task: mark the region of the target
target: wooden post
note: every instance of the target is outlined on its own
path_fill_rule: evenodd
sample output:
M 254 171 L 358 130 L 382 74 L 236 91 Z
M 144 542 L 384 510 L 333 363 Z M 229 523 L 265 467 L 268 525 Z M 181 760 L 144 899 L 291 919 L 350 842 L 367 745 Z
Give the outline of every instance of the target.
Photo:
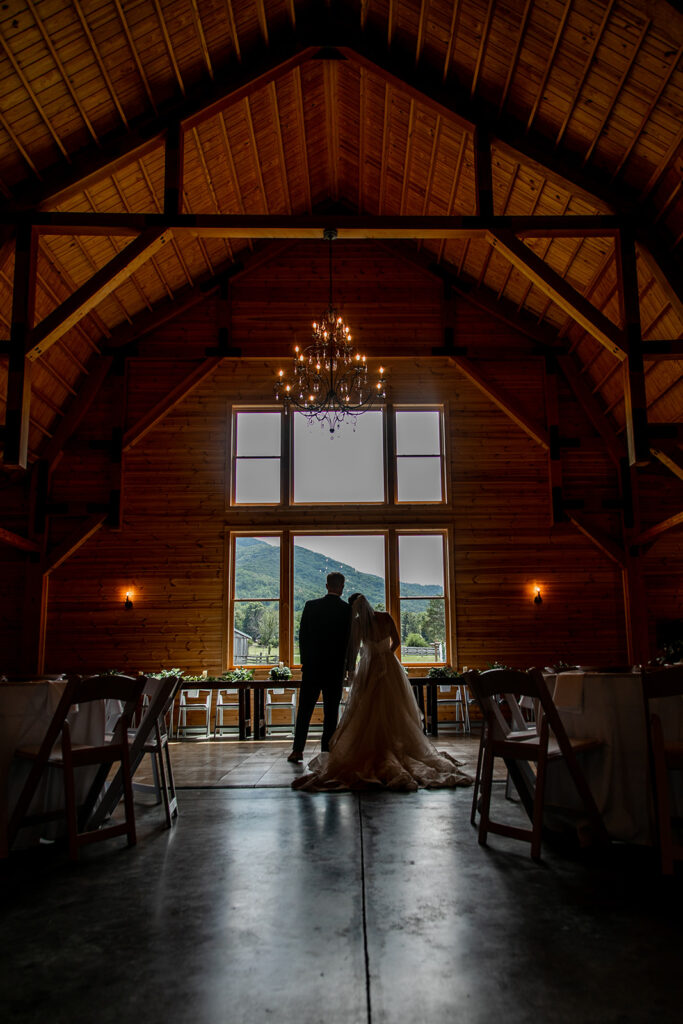
M 633 235 L 629 229 L 621 228 L 616 250 L 621 312 L 624 325 L 625 344 L 627 353 L 623 371 L 624 378 L 625 420 L 629 457 L 631 465 L 647 465 L 650 460 L 647 417 L 647 405 L 645 387 L 639 296 L 635 243 Z
M 547 423 L 549 444 L 548 455 L 550 493 L 553 525 L 562 522 L 566 519 L 563 507 L 563 485 L 560 438 L 558 387 L 558 368 L 557 361 L 553 355 L 549 353 L 545 360 L 545 392 Z
M 474 131 L 473 145 L 474 149 L 476 188 L 477 210 L 478 214 L 485 217 L 493 215 L 492 171 L 490 137 L 488 131 L 478 125 Z
M 4 440 L 4 462 L 7 467 L 27 468 L 31 387 L 31 366 L 27 356 L 28 338 L 33 324 L 35 293 L 35 274 L 36 238 L 32 225 L 21 225 L 17 230 L 15 251 L 12 314 L 10 337 L 6 416 Z
M 182 212 L 183 176 L 184 142 L 184 134 L 179 121 L 175 121 L 169 127 L 166 135 L 165 146 L 164 206 L 164 212 L 168 215 Z

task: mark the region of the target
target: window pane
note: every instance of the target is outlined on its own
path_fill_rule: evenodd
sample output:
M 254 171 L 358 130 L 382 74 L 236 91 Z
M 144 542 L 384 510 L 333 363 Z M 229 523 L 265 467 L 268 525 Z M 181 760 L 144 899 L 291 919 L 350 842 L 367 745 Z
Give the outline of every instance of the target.
M 441 455 L 441 447 L 440 414 L 438 410 L 396 410 L 396 452 L 400 455 Z
M 239 600 L 263 599 L 278 600 L 280 591 L 280 543 L 278 538 L 239 537 L 235 538 L 235 588 L 234 599 Z
M 315 422 L 310 425 L 302 413 L 294 413 L 293 420 L 294 441 L 294 501 L 298 503 L 379 502 L 384 500 L 383 428 L 382 412 L 369 411 L 361 415 L 356 421 L 343 423 L 331 434 L 328 427 Z
M 280 500 L 280 460 L 267 458 L 247 459 L 237 458 L 235 465 L 235 502 L 248 504 L 267 503 L 277 504 Z
M 363 593 L 375 608 L 382 609 L 386 608 L 385 557 L 385 543 L 383 534 L 361 535 L 299 535 L 294 538 L 294 663 L 299 663 L 298 633 L 301 614 L 305 601 L 322 597 L 326 594 L 326 577 L 329 572 L 340 571 L 347 578 L 342 598 L 346 599 L 354 592 Z
M 270 456 L 279 457 L 281 452 L 281 414 L 277 412 L 240 412 L 235 415 L 236 429 L 236 455 L 241 456 Z
M 279 601 L 266 601 L 264 602 L 236 602 L 234 606 L 233 663 L 237 665 L 274 664 L 279 661 Z
M 441 459 L 433 457 L 420 458 L 414 457 L 398 457 L 397 462 L 397 501 L 402 502 L 417 502 L 442 501 L 442 488 Z
M 428 600 L 408 599 L 401 599 L 401 659 L 407 662 L 445 662 L 446 657 L 444 600 L 440 598 L 433 598 Z
M 427 535 L 399 535 L 399 576 L 401 597 L 415 597 L 442 596 L 444 592 L 443 536 L 439 534 Z

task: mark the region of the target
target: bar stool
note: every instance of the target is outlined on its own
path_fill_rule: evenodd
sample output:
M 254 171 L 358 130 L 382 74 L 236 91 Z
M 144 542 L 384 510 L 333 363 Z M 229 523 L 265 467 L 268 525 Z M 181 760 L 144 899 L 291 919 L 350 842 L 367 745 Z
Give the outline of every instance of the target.
M 455 723 L 456 731 L 464 733 L 470 733 L 470 720 L 468 704 L 467 689 L 464 685 L 454 684 L 453 686 L 443 685 L 439 685 L 439 692 L 449 694 L 449 697 L 441 697 L 437 698 L 438 708 L 455 707 Z

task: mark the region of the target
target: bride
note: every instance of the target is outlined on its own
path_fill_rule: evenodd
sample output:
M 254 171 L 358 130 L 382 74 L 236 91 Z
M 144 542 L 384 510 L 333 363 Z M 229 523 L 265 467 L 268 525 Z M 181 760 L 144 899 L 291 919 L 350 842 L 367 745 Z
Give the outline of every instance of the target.
M 417 790 L 419 786 L 431 788 L 471 785 L 472 779 L 459 770 L 459 763 L 447 754 L 437 752 L 423 732 L 421 718 L 408 677 L 393 653 L 401 642 L 392 616 L 385 612 L 375 612 L 363 594 L 354 594 L 348 599 L 353 611 L 349 647 L 351 665 L 357 662 L 345 711 L 339 725 L 331 739 L 329 753 L 322 753 L 310 762 L 311 774 L 304 775 L 291 782 L 294 789 L 321 790 L 364 789 L 379 787 L 395 790 Z

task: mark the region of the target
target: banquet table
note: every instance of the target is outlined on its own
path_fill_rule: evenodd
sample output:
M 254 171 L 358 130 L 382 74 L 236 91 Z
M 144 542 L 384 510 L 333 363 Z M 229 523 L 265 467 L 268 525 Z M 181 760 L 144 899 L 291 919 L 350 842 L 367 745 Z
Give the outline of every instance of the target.
M 30 769 L 30 764 L 13 761 L 14 752 L 19 747 L 40 745 L 48 729 L 63 693 L 66 681 L 62 679 L 42 679 L 8 682 L 0 682 L 0 857 L 8 855 L 7 828 L 9 819 Z M 104 741 L 106 714 L 104 702 L 91 702 L 70 714 L 73 743 L 95 743 Z M 50 772 L 42 779 L 31 807 L 31 813 L 63 808 L 63 784 L 59 772 Z M 58 833 L 59 822 L 48 826 L 27 827 L 20 830 L 15 846 L 25 846 L 39 841 L 41 837 L 54 838 Z M 93 768 L 77 769 L 77 798 L 83 799 L 94 772 Z
M 265 708 L 266 691 L 274 689 L 300 689 L 302 680 L 292 678 L 283 683 L 270 680 L 227 681 L 222 679 L 209 678 L 204 680 L 182 681 L 180 689 L 191 690 L 222 690 L 228 688 L 238 691 L 238 739 L 243 740 L 251 737 L 255 740 L 264 739 L 267 734 Z M 438 681 L 425 677 L 409 678 L 416 700 L 424 719 L 426 733 L 434 736 L 438 735 L 438 704 L 437 695 Z M 425 702 L 425 689 L 427 696 Z
M 652 814 L 646 732 L 640 672 L 586 672 L 563 672 L 556 677 L 553 697 L 568 737 L 592 736 L 602 741 L 603 746 L 582 756 L 580 764 L 609 834 L 613 839 L 639 844 L 652 843 Z M 581 807 L 563 763 L 549 764 L 546 786 L 546 805 L 577 809 Z M 661 715 L 666 739 L 683 739 L 683 698 L 675 697 L 651 702 L 651 709 Z M 673 791 L 679 810 L 683 810 L 683 791 L 679 788 Z

